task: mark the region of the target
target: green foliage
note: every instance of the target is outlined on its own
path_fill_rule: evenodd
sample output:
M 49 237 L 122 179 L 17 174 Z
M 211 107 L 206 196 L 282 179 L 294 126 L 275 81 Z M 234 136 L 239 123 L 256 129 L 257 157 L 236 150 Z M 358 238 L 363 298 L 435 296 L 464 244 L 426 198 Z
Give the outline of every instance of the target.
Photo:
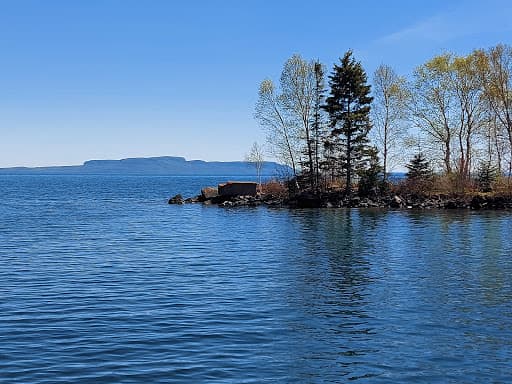
M 408 180 L 421 181 L 431 180 L 433 176 L 433 172 L 430 165 L 429 161 L 424 157 L 423 153 L 419 152 L 421 153 L 415 154 L 413 158 L 406 166 L 408 170 L 407 175 L 406 174 Z
M 407 171 L 405 185 L 407 188 L 407 192 L 417 195 L 424 195 L 430 192 L 433 186 L 434 175 L 429 161 L 424 156 L 421 152 L 412 157 L 414 158 L 406 165 Z
M 477 173 L 477 183 L 478 187 L 481 192 L 492 192 L 493 188 L 493 184 L 498 180 L 500 172 L 498 168 L 494 166 L 489 162 L 480 162 Z
M 313 185 L 316 193 L 318 193 L 320 188 L 320 181 L 321 177 L 320 173 L 321 165 L 323 160 L 322 155 L 322 141 L 326 133 L 322 107 L 324 100 L 324 93 L 325 89 L 324 78 L 324 67 L 320 62 L 316 61 L 313 68 L 315 81 L 314 88 L 313 120 L 312 125 L 312 132 L 311 147 L 313 148 L 314 158 L 314 172 Z
M 376 191 L 383 193 L 385 173 L 403 163 L 413 145 L 406 140 L 411 137 L 409 127 L 417 128 L 418 152 L 424 147 L 428 152 L 428 159 L 420 152 L 406 166 L 408 170 L 407 177 L 401 184 L 410 193 L 423 194 L 433 190 L 449 193 L 464 191 L 470 181 L 474 181 L 481 191 L 499 190 L 496 180 L 501 172 L 512 169 L 512 87 L 512 47 L 500 44 L 486 50 L 480 49 L 463 56 L 447 53 L 435 56 L 418 67 L 410 83 L 383 64 L 375 71 L 373 104 L 365 71 L 348 50 L 334 67 L 329 77 L 329 93 L 324 97 L 324 73 L 322 64 L 315 61 L 308 62 L 296 54 L 286 62 L 277 87 L 268 79 L 261 84 L 255 116 L 267 131 L 271 154 L 294 169 L 295 184 L 319 194 L 322 189 L 344 189 L 349 196 L 355 180 L 359 181 L 358 192 L 362 195 L 370 195 Z M 383 169 L 379 169 L 380 165 L 370 146 L 370 106 L 375 127 L 372 131 L 373 145 L 378 146 Z M 444 171 L 434 176 L 431 164 Z M 478 159 L 489 159 L 489 163 L 482 163 L 477 167 Z
M 383 168 L 380 164 L 378 156 L 378 152 L 377 148 L 373 147 L 369 149 L 367 155 L 367 166 L 359 171 L 358 195 L 366 197 L 367 196 L 377 196 L 384 186 L 384 179 Z
M 340 65 L 335 65 L 332 73 L 329 77 L 330 94 L 326 101 L 324 108 L 329 115 L 331 131 L 328 141 L 331 148 L 336 148 L 337 152 L 338 165 L 346 176 L 346 190 L 347 194 L 351 193 L 352 178 L 362 162 L 368 146 L 368 134 L 371 127 L 369 116 L 372 99 L 370 92 L 371 87 L 367 83 L 367 76 L 360 63 L 352 57 L 352 52 L 348 50 L 340 61 Z

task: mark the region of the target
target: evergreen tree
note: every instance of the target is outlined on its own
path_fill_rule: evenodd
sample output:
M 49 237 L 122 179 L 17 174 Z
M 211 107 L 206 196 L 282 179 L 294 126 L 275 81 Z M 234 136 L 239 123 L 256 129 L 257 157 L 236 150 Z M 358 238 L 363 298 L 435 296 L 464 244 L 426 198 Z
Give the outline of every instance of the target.
M 314 89 L 313 120 L 312 126 L 313 134 L 312 145 L 314 153 L 314 185 L 315 193 L 319 193 L 320 181 L 320 167 L 322 158 L 321 157 L 322 152 L 321 143 L 325 135 L 324 128 L 324 121 L 322 111 L 322 107 L 324 99 L 324 70 L 323 65 L 317 61 L 314 64 L 314 76 L 315 80 Z
M 329 77 L 330 93 L 326 100 L 325 109 L 329 115 L 332 138 L 329 143 L 337 143 L 339 154 L 339 165 L 345 176 L 347 196 L 351 194 L 351 188 L 353 177 L 363 158 L 368 145 L 368 134 L 371 127 L 369 116 L 372 99 L 370 95 L 370 87 L 367 83 L 367 76 L 360 63 L 352 57 L 352 51 L 348 51 L 340 61 L 340 65 L 334 65 L 333 72 Z
M 429 161 L 424 157 L 423 153 L 419 152 L 421 153 L 416 154 L 413 158 L 406 166 L 408 170 L 407 175 L 406 174 L 408 180 L 417 181 L 427 181 L 431 179 L 433 175 L 433 172 L 430 165 Z
M 477 180 L 477 184 L 480 191 L 485 192 L 491 192 L 493 189 L 493 184 L 497 181 L 499 177 L 499 173 L 500 173 L 498 168 L 494 166 L 489 162 L 481 162 L 478 167 Z
M 383 168 L 380 163 L 378 155 L 378 150 L 375 146 L 368 149 L 367 158 L 367 163 L 368 163 L 364 169 L 360 170 L 359 175 L 358 192 L 360 196 L 377 196 L 379 192 L 383 186 L 384 182 L 384 175 Z

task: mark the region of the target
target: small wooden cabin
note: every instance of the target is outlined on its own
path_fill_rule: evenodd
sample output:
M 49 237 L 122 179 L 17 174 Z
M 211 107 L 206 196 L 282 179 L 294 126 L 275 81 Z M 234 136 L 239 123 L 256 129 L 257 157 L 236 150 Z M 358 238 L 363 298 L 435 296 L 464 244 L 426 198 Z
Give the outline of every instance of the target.
M 256 196 L 257 192 L 257 182 L 249 182 L 229 181 L 218 185 L 218 192 L 220 196 L 230 197 L 237 196 Z

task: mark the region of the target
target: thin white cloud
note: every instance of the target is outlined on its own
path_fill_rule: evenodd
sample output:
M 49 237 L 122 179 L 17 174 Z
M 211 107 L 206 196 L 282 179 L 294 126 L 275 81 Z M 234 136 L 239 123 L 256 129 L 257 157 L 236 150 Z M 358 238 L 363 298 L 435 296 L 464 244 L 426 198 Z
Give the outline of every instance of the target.
M 455 9 L 428 18 L 401 30 L 396 31 L 377 40 L 377 43 L 385 44 L 408 43 L 417 43 L 419 44 L 428 42 L 437 43 L 444 43 L 456 39 L 484 33 L 491 33 L 508 32 L 512 31 L 512 24 L 509 19 L 512 14 L 512 3 L 498 2 L 500 4 L 494 4 L 479 2 L 469 2 Z
M 390 34 L 379 39 L 378 42 L 385 43 L 410 42 L 420 40 L 427 40 L 439 42 L 446 40 L 447 36 L 445 29 L 446 21 L 444 15 L 430 18 L 422 21 L 414 25 Z

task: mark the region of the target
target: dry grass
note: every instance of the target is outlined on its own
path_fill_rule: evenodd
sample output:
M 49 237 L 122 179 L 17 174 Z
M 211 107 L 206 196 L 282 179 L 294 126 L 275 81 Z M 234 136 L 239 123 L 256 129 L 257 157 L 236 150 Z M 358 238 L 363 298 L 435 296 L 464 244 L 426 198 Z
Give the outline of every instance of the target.
M 492 189 L 495 194 L 499 195 L 508 196 L 512 196 L 512 177 L 500 177 L 493 183 L 492 184 Z
M 492 183 L 492 191 L 483 193 L 480 189 L 477 180 L 463 180 L 455 174 L 449 175 L 437 175 L 430 181 L 414 181 L 405 179 L 392 186 L 391 192 L 400 195 L 414 195 L 427 197 L 432 196 L 451 196 L 466 197 L 478 195 L 495 196 L 512 196 L 512 178 L 508 177 L 503 177 Z
M 288 189 L 285 184 L 276 180 L 271 180 L 261 184 L 260 188 L 260 192 L 264 195 L 268 195 L 277 198 L 287 198 L 288 196 Z
M 478 181 L 474 179 L 469 180 L 460 178 L 456 173 L 451 174 L 436 175 L 430 180 L 408 180 L 406 178 L 394 183 L 388 183 L 386 188 L 381 191 L 382 194 L 394 194 L 404 196 L 416 196 L 420 198 L 427 198 L 437 196 L 454 197 L 465 198 L 478 195 L 508 197 L 512 198 L 512 177 L 501 177 L 491 184 L 492 192 L 483 192 L 480 187 Z M 276 198 L 289 198 L 289 193 L 288 186 L 285 182 L 281 182 L 276 180 L 271 180 L 261 185 L 260 192 L 265 195 L 270 195 Z M 342 178 L 324 178 L 321 183 L 321 190 L 325 192 L 332 193 L 340 192 L 345 190 L 345 185 Z M 357 190 L 357 185 L 353 185 L 353 190 Z

